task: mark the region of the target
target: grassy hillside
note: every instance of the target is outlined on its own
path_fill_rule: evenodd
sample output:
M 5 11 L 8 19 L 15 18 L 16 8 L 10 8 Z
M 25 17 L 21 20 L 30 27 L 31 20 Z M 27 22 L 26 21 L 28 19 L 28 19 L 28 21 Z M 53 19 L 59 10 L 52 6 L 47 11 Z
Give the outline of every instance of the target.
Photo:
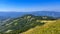
M 52 21 L 50 20 L 46 22 L 46 24 L 42 26 L 36 26 L 35 28 L 32 28 L 31 29 L 25 32 L 24 32 L 22 34 L 60 34 L 60 20 L 55 20 L 55 21 Z M 46 21 L 46 20 L 45 20 Z M 50 21 L 51 21 L 51 22 Z

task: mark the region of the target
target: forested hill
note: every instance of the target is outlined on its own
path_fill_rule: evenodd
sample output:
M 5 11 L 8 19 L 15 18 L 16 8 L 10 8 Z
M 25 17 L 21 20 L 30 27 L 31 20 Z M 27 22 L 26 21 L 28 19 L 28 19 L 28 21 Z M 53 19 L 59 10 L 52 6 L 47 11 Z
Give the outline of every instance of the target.
M 20 17 L 16 18 L 6 21 L 6 23 L 2 25 L 1 26 L 0 31 L 2 34 L 6 33 L 7 34 L 16 34 L 24 32 L 30 29 L 35 27 L 36 26 L 41 26 L 45 24 L 44 22 L 40 22 L 40 20 L 56 20 L 56 18 L 48 16 L 37 16 L 30 14 L 26 14 L 28 15 L 24 15 Z

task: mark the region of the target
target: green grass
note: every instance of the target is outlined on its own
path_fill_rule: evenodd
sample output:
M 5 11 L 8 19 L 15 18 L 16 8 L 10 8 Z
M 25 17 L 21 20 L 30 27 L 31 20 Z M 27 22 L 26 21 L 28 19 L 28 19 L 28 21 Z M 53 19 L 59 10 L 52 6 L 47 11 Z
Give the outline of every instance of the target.
M 27 31 L 22 33 L 23 34 L 60 34 L 60 20 L 55 20 L 55 22 L 51 21 L 53 22 L 48 22 L 44 25 L 40 26 L 36 26 L 35 28 L 31 28 L 31 29 Z

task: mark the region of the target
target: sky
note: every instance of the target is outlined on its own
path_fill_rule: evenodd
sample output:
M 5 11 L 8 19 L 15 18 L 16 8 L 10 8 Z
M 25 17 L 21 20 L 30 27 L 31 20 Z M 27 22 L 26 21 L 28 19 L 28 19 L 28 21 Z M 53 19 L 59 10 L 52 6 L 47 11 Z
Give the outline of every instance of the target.
M 37 11 L 60 11 L 60 0 L 0 0 L 0 11 L 9 12 L 9 11 L 12 12 L 10 11 L 22 12 Z

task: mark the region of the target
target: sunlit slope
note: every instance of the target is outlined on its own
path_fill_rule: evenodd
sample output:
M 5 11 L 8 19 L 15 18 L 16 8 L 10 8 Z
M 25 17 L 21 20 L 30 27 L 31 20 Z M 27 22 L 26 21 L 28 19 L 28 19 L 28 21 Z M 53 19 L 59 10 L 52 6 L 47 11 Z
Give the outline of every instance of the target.
M 47 23 L 45 25 L 41 26 L 36 26 L 36 27 L 31 29 L 27 31 L 22 33 L 23 34 L 60 34 L 60 20 L 57 20 L 49 22 L 47 20 Z

